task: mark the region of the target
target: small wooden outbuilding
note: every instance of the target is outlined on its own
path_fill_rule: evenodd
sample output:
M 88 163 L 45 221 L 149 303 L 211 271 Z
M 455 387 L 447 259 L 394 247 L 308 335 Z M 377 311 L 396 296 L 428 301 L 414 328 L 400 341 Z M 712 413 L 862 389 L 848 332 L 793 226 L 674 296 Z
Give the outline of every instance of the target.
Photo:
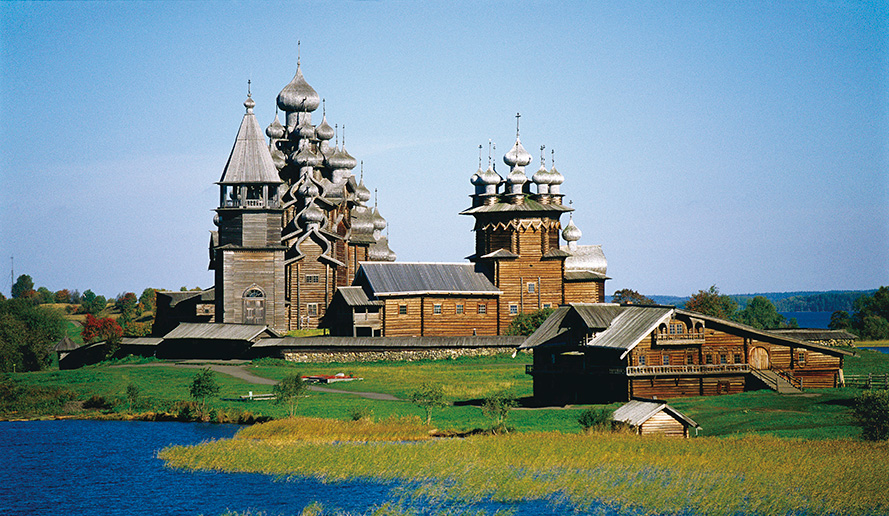
M 640 435 L 662 435 L 689 438 L 689 427 L 693 427 L 697 430 L 701 428 L 697 423 L 663 401 L 655 400 L 634 399 L 617 409 L 612 416 L 614 420 L 626 423 L 633 427 L 636 433 Z

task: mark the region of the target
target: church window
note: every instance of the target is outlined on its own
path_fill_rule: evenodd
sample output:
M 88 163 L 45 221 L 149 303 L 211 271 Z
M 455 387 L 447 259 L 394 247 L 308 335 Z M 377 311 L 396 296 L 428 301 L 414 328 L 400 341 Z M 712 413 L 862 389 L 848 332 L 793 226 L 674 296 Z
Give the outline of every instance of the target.
M 401 315 L 406 315 L 407 313 L 407 305 L 399 305 L 398 309 L 398 313 Z
M 477 309 L 478 314 L 486 314 L 486 305 L 484 304 L 479 304 L 478 307 L 478 311 Z
M 307 303 L 306 308 L 306 312 L 308 316 L 318 316 L 318 303 Z
M 527 292 L 530 293 L 535 293 L 536 289 L 536 283 L 530 282 L 528 283 L 527 284 Z
M 462 304 L 457 304 L 456 307 L 456 314 L 463 314 L 464 310 L 464 305 Z
M 321 277 L 317 274 L 306 274 L 306 282 L 307 284 L 314 283 L 319 283 Z
M 440 304 L 434 304 L 433 307 L 433 314 L 440 315 L 442 312 L 442 305 Z
M 518 313 L 518 305 L 514 304 L 509 304 L 509 314 L 512 315 L 517 315 Z
M 265 320 L 264 305 L 264 294 L 259 288 L 251 288 L 243 293 L 244 313 L 244 324 L 264 324 Z

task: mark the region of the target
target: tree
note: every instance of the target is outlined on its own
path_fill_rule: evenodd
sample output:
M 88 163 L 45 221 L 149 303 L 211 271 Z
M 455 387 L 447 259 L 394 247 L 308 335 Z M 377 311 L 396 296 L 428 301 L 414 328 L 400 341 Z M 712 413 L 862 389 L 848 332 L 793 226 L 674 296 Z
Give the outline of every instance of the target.
M 133 383 L 129 383 L 126 389 L 126 398 L 128 402 L 129 407 L 129 411 L 132 412 L 133 408 L 137 403 L 139 399 L 140 391 L 139 387 Z
M 517 401 L 515 395 L 506 391 L 499 391 L 485 398 L 482 405 L 482 413 L 492 421 L 492 429 L 493 433 L 504 432 L 508 432 L 505 422 L 511 409 L 517 405 Z
M 853 415 L 862 430 L 863 439 L 875 441 L 889 439 L 889 391 L 885 390 L 879 390 L 877 391 L 866 391 L 857 396 L 853 408 Z
M 555 310 L 551 308 L 545 308 L 534 312 L 519 314 L 513 319 L 506 331 L 506 335 L 531 335 Z
M 834 329 L 844 329 L 853 333 L 866 340 L 880 340 L 889 339 L 889 287 L 882 286 L 871 295 L 862 295 L 853 302 L 854 311 L 851 316 L 845 311 L 839 310 L 832 313 L 829 328 Z
M 290 374 L 285 377 L 272 388 L 275 395 L 275 402 L 279 404 L 283 403 L 287 403 L 289 410 L 289 417 L 294 417 L 295 410 L 298 403 L 298 398 L 307 390 L 307 385 L 299 374 Z
M 124 294 L 119 295 L 115 303 L 115 308 L 120 311 L 120 315 L 118 318 L 118 322 L 123 328 L 125 333 L 129 335 L 133 332 L 134 328 L 133 329 L 134 318 L 138 301 L 134 293 L 129 292 Z
M 0 370 L 8 372 L 17 371 L 34 371 L 44 369 L 50 365 L 50 354 L 52 346 L 65 335 L 65 321 L 58 311 L 50 307 L 36 306 L 28 300 L 20 298 L 0 301 Z
M 843 310 L 837 310 L 832 313 L 828 327 L 829 329 L 838 330 L 846 330 L 851 328 L 853 322 L 848 312 Z
M 444 407 L 448 405 L 444 397 L 443 387 L 439 384 L 423 383 L 420 388 L 410 393 L 410 401 L 414 404 L 424 409 L 426 418 L 426 425 L 431 424 L 432 420 L 432 413 L 433 409 Z
M 22 275 L 19 276 L 11 288 L 11 292 L 12 298 L 19 298 L 26 297 L 27 294 L 34 289 L 34 283 L 30 275 Z
M 112 344 L 119 341 L 124 331 L 117 322 L 110 318 L 96 318 L 91 314 L 87 314 L 81 334 L 84 343 L 93 343 L 103 341 Z
M 738 304 L 728 296 L 720 294 L 717 287 L 713 285 L 707 291 L 701 290 L 697 293 L 692 295 L 690 299 L 685 304 L 685 309 L 698 312 L 703 314 L 726 319 L 734 319 L 737 314 Z
M 72 302 L 71 299 L 71 293 L 67 289 L 63 289 L 58 291 L 54 295 L 54 299 L 55 303 L 68 303 Z
M 36 291 L 36 295 L 35 299 L 38 304 L 49 304 L 54 302 L 54 293 L 47 288 L 40 286 Z
M 156 295 L 157 289 L 151 288 L 145 288 L 139 298 L 139 302 L 142 307 L 142 311 L 154 311 L 156 307 Z
M 738 314 L 739 321 L 743 323 L 759 329 L 773 329 L 788 325 L 787 324 L 784 317 L 778 313 L 776 307 L 766 298 L 762 296 L 754 296 L 747 304 Z
M 656 304 L 653 300 L 631 289 L 622 289 L 614 292 L 611 301 L 615 303 L 649 305 Z
M 218 394 L 221 389 L 216 381 L 214 373 L 208 366 L 193 377 L 192 383 L 189 389 L 190 396 L 196 400 L 199 404 L 199 416 L 201 420 L 205 420 L 205 410 L 207 399 Z
M 88 290 L 83 293 L 81 303 L 82 308 L 85 313 L 96 315 L 104 309 L 107 303 L 106 297 L 98 296 L 90 290 Z

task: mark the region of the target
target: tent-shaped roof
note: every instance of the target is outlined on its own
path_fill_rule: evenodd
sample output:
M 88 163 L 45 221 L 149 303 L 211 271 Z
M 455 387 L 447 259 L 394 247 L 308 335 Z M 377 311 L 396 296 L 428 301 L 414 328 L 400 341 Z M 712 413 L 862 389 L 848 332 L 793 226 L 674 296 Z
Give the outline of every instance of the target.
M 634 399 L 615 410 L 612 419 L 616 421 L 622 421 L 633 426 L 640 426 L 656 414 L 662 410 L 668 413 L 675 419 L 691 427 L 701 428 L 696 422 L 662 401 L 652 400 Z
M 67 352 L 75 349 L 79 347 L 79 345 L 67 336 L 66 336 L 58 342 L 54 347 L 53 350 L 57 352 Z
M 247 112 L 244 116 L 237 137 L 221 178 L 218 184 L 244 184 L 249 183 L 272 184 L 282 183 L 259 124 L 254 115 L 252 107 L 253 102 L 248 96 Z
M 375 297 L 384 296 L 430 294 L 498 295 L 502 292 L 494 286 L 484 274 L 475 271 L 473 264 L 451 263 L 361 262 L 356 278 L 356 284 L 367 283 Z

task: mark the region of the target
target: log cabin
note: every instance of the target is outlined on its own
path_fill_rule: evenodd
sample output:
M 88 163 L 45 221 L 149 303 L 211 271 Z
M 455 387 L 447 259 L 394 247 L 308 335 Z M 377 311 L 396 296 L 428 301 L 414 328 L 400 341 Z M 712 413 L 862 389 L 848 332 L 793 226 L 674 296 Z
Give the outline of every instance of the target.
M 641 435 L 658 435 L 689 438 L 689 427 L 694 427 L 696 433 L 701 427 L 692 419 L 662 401 L 656 400 L 634 399 L 615 410 L 612 416 L 613 420 L 627 424 L 632 428 L 634 433 Z
M 799 392 L 803 388 L 835 387 L 842 383 L 843 358 L 853 353 L 841 349 L 802 341 L 735 322 L 669 306 L 653 306 L 573 303 L 558 308 L 518 349 L 533 350 L 533 364 L 526 367 L 526 372 L 532 376 L 535 401 L 542 404 L 605 403 L 628 400 L 635 397 L 665 399 L 676 397 L 717 395 L 767 388 L 783 393 Z

